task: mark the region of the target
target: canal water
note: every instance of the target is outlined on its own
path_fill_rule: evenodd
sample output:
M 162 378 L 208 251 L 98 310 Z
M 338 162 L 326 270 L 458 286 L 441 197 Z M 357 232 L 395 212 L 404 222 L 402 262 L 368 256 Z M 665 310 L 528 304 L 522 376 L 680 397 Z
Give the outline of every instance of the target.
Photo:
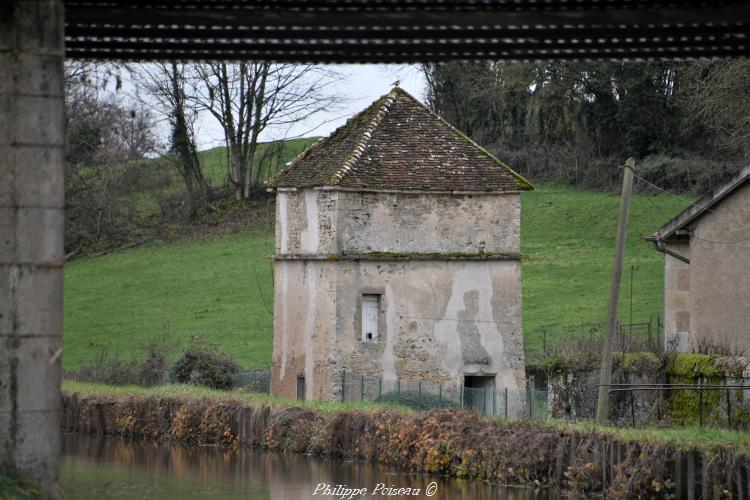
M 186 447 L 153 443 L 134 443 L 117 438 L 78 434 L 64 434 L 60 487 L 63 499 L 160 499 L 170 500 L 193 499 L 239 499 L 264 500 L 337 499 L 346 498 L 391 499 L 402 498 L 534 500 L 548 498 L 545 494 L 522 488 L 512 488 L 406 472 L 378 465 L 320 459 L 299 455 L 288 455 L 252 450 L 224 450 L 213 447 Z M 409 487 L 412 493 L 419 489 L 419 495 L 405 495 Z M 345 489 L 366 489 L 356 494 Z

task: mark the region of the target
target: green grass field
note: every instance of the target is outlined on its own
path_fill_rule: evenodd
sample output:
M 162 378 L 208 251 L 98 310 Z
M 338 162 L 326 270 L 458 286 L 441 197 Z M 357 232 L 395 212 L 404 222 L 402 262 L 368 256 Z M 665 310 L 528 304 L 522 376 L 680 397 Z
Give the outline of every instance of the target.
M 249 368 L 266 366 L 271 358 L 273 319 L 262 301 L 272 308 L 271 263 L 266 257 L 273 251 L 273 236 L 264 222 L 242 234 L 234 234 L 172 244 L 155 244 L 109 255 L 72 261 L 65 267 L 65 369 L 75 369 L 106 347 L 110 354 L 128 356 L 139 353 L 150 342 L 164 339 L 171 344 L 185 346 L 191 335 L 201 335 Z M 541 327 L 549 328 L 551 335 L 577 325 L 604 322 L 606 315 L 619 196 L 560 187 L 540 186 L 522 197 L 522 227 L 524 324 L 529 350 L 539 347 Z M 632 201 L 620 311 L 621 321 L 629 321 L 630 266 L 636 266 L 633 283 L 633 316 L 636 322 L 661 311 L 663 289 L 662 256 L 642 239 L 691 202 L 664 195 L 636 195 Z
M 615 236 L 620 200 L 619 194 L 582 191 L 569 188 L 540 186 L 535 191 L 523 194 L 522 209 L 523 294 L 524 328 L 527 344 L 532 349 L 540 346 L 543 329 L 554 335 L 583 332 L 592 324 L 605 323 L 612 272 Z M 661 314 L 663 301 L 663 256 L 654 250 L 653 245 L 643 240 L 691 202 L 687 199 L 683 200 L 667 195 L 637 195 L 632 198 L 618 311 L 621 324 L 630 322 L 631 274 L 632 278 L 632 322 L 647 321 L 651 314 Z
M 262 169 L 264 177 L 271 175 L 301 153 L 309 146 L 319 139 L 314 137 L 288 140 L 283 142 L 271 142 L 259 144 L 255 156 L 257 160 L 265 159 Z M 199 152 L 198 156 L 207 180 L 213 187 L 223 186 L 227 179 L 227 166 L 226 150 L 223 146 Z

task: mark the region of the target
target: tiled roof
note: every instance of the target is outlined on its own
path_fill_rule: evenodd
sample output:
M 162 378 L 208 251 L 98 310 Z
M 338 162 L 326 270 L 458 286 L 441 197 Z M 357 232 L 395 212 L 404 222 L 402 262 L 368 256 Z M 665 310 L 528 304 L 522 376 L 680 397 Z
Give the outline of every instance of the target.
M 330 135 L 314 144 L 268 181 L 268 187 L 306 188 L 326 186 L 358 189 L 481 192 L 507 192 L 533 189 L 530 183 L 400 88 L 394 88 Z

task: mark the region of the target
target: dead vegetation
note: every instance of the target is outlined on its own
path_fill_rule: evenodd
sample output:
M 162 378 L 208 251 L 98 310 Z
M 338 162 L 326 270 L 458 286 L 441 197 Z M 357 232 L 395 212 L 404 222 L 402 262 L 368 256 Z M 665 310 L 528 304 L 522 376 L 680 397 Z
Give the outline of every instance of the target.
M 310 408 L 245 404 L 240 401 L 147 396 L 113 397 L 88 396 L 66 393 L 63 397 L 63 429 L 70 431 L 118 435 L 134 439 L 178 441 L 189 445 L 250 446 L 276 451 L 313 454 L 332 458 L 378 462 L 410 470 L 457 477 L 567 491 L 575 495 L 603 494 L 609 498 L 673 498 L 682 496 L 689 486 L 683 475 L 681 480 L 678 472 L 688 467 L 703 479 L 703 492 L 725 491 L 731 494 L 748 478 L 750 459 L 745 453 L 730 446 L 715 446 L 698 449 L 657 441 L 622 440 L 613 434 L 592 429 L 561 428 L 530 421 L 511 422 L 487 419 L 474 412 L 446 410 L 426 412 L 401 412 L 389 409 L 322 411 Z M 693 483 L 694 493 L 700 493 L 702 488 Z

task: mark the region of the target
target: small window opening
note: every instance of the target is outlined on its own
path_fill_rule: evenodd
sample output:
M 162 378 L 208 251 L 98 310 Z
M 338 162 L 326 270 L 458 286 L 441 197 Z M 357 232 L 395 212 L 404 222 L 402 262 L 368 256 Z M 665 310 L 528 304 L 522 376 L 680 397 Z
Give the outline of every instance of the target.
M 305 376 L 302 374 L 298 374 L 297 377 L 297 400 L 305 400 Z
M 362 294 L 362 341 L 371 342 L 379 340 L 379 322 L 380 300 L 380 295 L 374 294 Z

